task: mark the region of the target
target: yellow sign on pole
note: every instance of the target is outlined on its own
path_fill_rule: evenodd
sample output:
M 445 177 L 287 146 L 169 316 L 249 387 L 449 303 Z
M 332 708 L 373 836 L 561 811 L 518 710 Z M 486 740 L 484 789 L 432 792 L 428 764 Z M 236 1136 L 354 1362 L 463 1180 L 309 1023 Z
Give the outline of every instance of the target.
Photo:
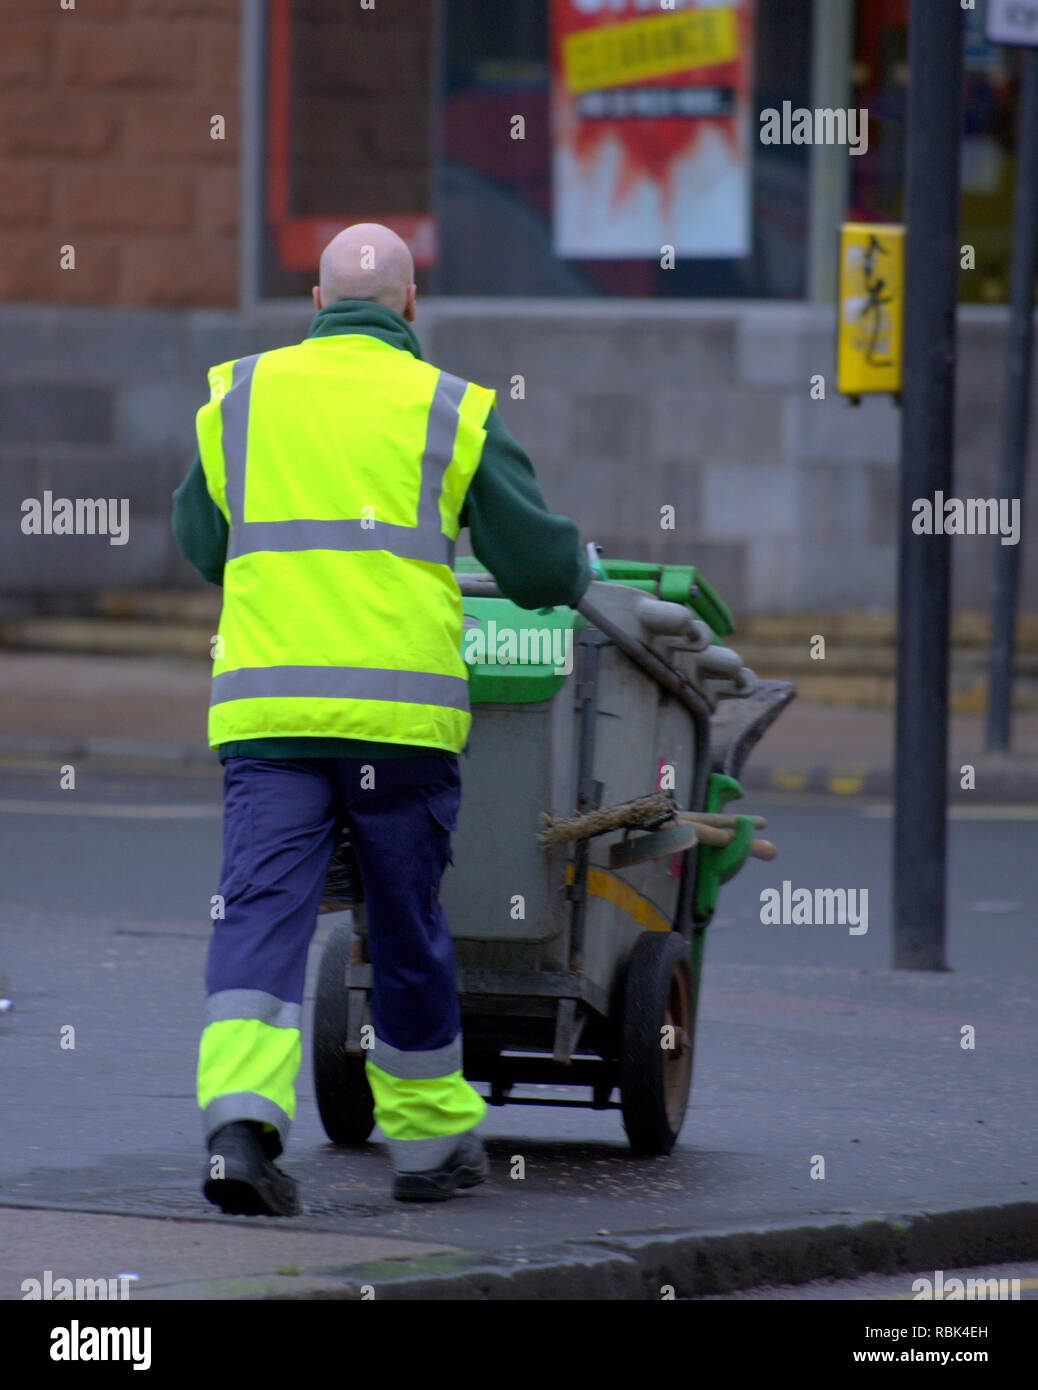
M 841 228 L 838 300 L 837 391 L 855 398 L 867 393 L 900 392 L 902 381 L 902 339 L 904 288 L 904 226 L 893 224 L 844 223 Z

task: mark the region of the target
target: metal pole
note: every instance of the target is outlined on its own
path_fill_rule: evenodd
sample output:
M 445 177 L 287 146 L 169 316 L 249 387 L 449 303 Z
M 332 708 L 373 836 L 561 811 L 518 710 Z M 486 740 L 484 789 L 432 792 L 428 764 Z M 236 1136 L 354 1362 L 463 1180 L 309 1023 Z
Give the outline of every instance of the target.
M 846 213 L 850 180 L 850 162 L 845 148 L 819 143 L 810 147 L 808 214 L 808 298 L 832 305 L 836 294 L 838 274 L 838 228 Z M 811 105 L 816 108 L 841 109 L 849 106 L 852 92 L 850 76 L 853 59 L 855 6 L 852 0 L 813 0 Z
M 909 69 L 905 184 L 906 277 L 899 531 L 899 594 L 892 961 L 894 968 L 945 970 L 945 904 L 950 553 L 947 536 L 913 534 L 913 502 L 928 498 L 936 512 L 935 493 L 952 494 L 956 320 L 959 262 L 959 179 L 963 70 L 962 9 L 946 0 L 914 0 L 909 9 Z
M 442 232 L 444 140 L 444 110 L 446 97 L 448 32 L 448 17 L 446 0 L 433 0 L 430 9 L 430 115 L 428 137 L 429 178 L 428 187 L 428 209 L 435 221 L 438 250 L 433 264 L 428 271 L 427 293 L 430 298 L 443 294 L 443 255 Z
M 240 234 L 238 304 L 241 311 L 251 311 L 262 296 L 261 271 L 263 223 L 262 177 L 264 133 L 262 94 L 266 67 L 264 51 L 265 7 L 262 0 L 245 0 L 242 12 L 240 72 L 242 125 L 240 147 Z
M 1022 519 L 1026 476 L 1036 276 L 1038 272 L 1038 48 L 1028 46 L 1021 54 L 1021 81 L 1010 295 L 1010 322 L 1004 397 L 998 498 L 1019 499 Z M 1010 745 L 1014 642 L 1017 612 L 1021 544 L 1003 545 L 996 544 L 992 594 L 992 626 L 987 725 L 988 751 L 1008 752 Z

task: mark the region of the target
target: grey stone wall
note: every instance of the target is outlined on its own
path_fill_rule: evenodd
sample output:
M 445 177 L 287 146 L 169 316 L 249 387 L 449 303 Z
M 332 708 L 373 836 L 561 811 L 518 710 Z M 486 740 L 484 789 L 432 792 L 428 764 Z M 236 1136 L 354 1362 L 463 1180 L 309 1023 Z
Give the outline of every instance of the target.
M 741 612 L 891 605 L 895 599 L 898 408 L 884 397 L 853 407 L 834 393 L 833 312 L 817 305 L 441 300 L 422 304 L 417 327 L 428 359 L 497 389 L 501 416 L 530 453 L 550 506 L 579 520 L 583 534 L 616 556 L 696 564 Z M 170 493 L 187 471 L 194 449 L 193 415 L 206 396 L 206 370 L 211 364 L 300 338 L 310 321 L 307 306 L 275 306 L 257 312 L 81 309 L 20 305 L 0 308 L 0 613 L 76 610 L 99 588 L 200 583 L 176 552 L 168 526 Z M 956 496 L 994 496 L 1005 337 L 1005 311 L 968 306 L 961 311 Z M 22 502 L 48 490 L 56 497 L 128 498 L 130 542 L 114 547 L 105 536 L 24 536 Z M 955 598 L 959 606 L 984 606 L 995 539 L 963 536 L 954 542 Z M 1038 419 L 1030 453 L 1022 587 L 1024 607 L 1038 610 L 1038 557 L 1034 546 L 1038 499 Z M 826 377 L 827 400 L 811 400 L 808 384 L 815 373 Z M 675 507 L 676 530 L 660 528 L 663 506 Z

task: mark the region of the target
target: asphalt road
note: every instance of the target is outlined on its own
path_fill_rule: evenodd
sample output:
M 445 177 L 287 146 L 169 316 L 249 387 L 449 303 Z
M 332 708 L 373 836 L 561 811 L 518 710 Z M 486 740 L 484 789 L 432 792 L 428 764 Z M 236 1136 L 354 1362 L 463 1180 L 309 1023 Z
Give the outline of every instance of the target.
M 678 1147 L 669 1159 L 629 1158 L 618 1112 L 512 1107 L 490 1110 L 486 1127 L 493 1182 L 444 1206 L 404 1207 L 389 1198 L 386 1152 L 377 1141 L 354 1153 L 330 1146 L 318 1122 L 305 1043 L 298 1120 L 284 1165 L 303 1182 L 304 1216 L 292 1225 L 318 1231 L 389 1235 L 477 1248 L 664 1227 L 718 1226 L 828 1214 L 1017 1200 L 1038 1195 L 1035 1029 L 1038 1022 L 1038 808 L 974 808 L 950 825 L 949 956 L 953 973 L 889 973 L 889 810 L 877 805 L 756 797 L 781 854 L 773 864 L 752 863 L 724 891 L 706 950 L 692 1104 Z M 0 1204 L 222 1220 L 199 1196 L 202 1150 L 193 1090 L 210 894 L 216 891 L 220 846 L 220 778 L 155 766 L 114 775 L 110 766 L 77 766 L 75 791 L 61 791 L 54 765 L 0 765 L 0 975 L 6 973 L 13 1009 L 0 1017 L 4 1104 Z M 761 925 L 759 892 L 786 879 L 795 887 L 851 887 L 869 891 L 869 931 L 853 936 L 846 927 Z M 977 1027 L 976 1050 L 961 1049 L 960 1029 Z M 310 959 L 309 1002 L 326 918 Z M 513 1156 L 525 1158 L 525 1179 L 508 1177 Z M 818 1154 L 827 1158 L 824 1181 L 809 1175 Z M 60 1045 L 71 1024 L 75 1048 Z

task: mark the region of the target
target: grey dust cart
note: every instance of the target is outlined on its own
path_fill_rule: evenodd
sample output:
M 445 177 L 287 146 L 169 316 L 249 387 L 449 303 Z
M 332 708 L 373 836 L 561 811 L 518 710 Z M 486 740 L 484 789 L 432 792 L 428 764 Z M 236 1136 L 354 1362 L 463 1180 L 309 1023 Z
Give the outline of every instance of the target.
M 578 609 L 524 610 L 505 600 L 473 561 L 460 573 L 473 724 L 462 765 L 463 805 L 441 896 L 454 938 L 464 1038 L 464 1072 L 494 1106 L 511 1103 L 619 1108 L 632 1149 L 644 1155 L 670 1152 L 688 1107 L 704 936 L 722 886 L 753 855 L 770 859 L 774 847 L 755 837 L 764 822 L 723 809 L 742 794 L 737 778 L 747 753 L 796 692 L 789 683 L 759 680 L 724 642 L 734 629 L 727 607 L 694 568 L 605 561 Z M 375 1123 L 363 1063 L 370 983 L 361 878 L 344 829 L 321 910 L 349 912 L 332 930 L 321 961 L 312 1038 L 317 1102 L 326 1133 L 337 1144 L 363 1143 Z

